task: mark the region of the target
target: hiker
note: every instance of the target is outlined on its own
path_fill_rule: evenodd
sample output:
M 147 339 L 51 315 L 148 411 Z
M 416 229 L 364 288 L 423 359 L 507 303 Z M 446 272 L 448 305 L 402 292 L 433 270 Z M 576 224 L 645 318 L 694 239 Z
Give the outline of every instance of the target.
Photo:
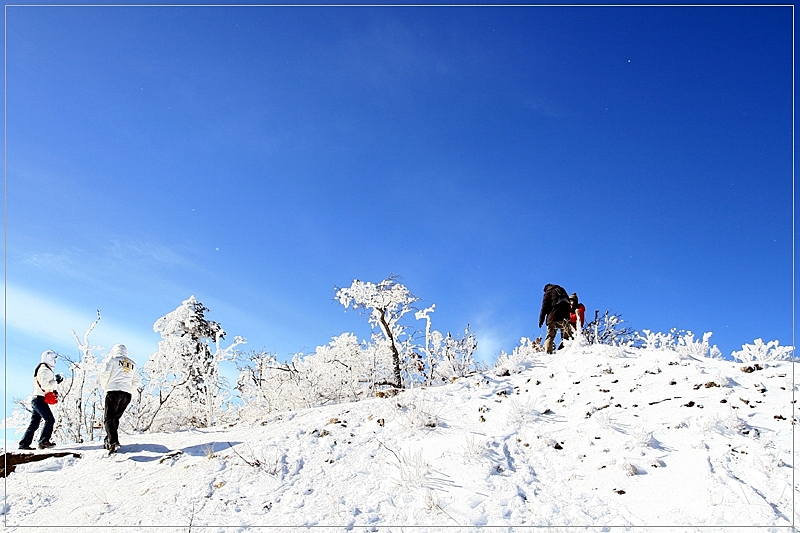
M 55 419 L 48 403 L 54 404 L 57 400 L 56 385 L 64 380 L 60 374 L 54 374 L 58 354 L 51 350 L 45 350 L 41 356 L 41 361 L 34 371 L 33 386 L 33 398 L 31 404 L 31 421 L 22 439 L 19 443 L 19 450 L 32 450 L 33 438 L 43 418 L 45 422 L 38 441 L 38 449 L 54 448 L 55 444 L 50 440 L 54 426 Z
M 571 329 L 569 320 L 570 310 L 570 305 L 568 296 L 565 290 L 558 285 L 552 284 L 546 284 L 544 287 L 544 292 L 539 319 L 539 327 L 541 328 L 546 319 L 547 329 L 547 333 L 544 346 L 547 353 L 552 354 L 555 350 L 555 336 L 560 329 L 562 340 L 571 338 Z
M 140 383 L 140 379 L 135 362 L 128 357 L 126 347 L 121 344 L 117 344 L 112 347 L 109 358 L 105 362 L 98 376 L 98 383 L 106 392 L 104 409 L 104 425 L 106 432 L 106 436 L 104 440 L 104 446 L 110 454 L 116 452 L 120 446 L 118 435 L 119 422 L 125 410 L 129 404 Z
M 585 308 L 584 304 L 580 303 L 578 297 L 577 293 L 573 292 L 569 298 L 571 306 L 570 317 L 570 323 L 573 329 L 579 332 L 585 324 Z M 579 318 L 580 320 L 580 324 L 576 323 Z

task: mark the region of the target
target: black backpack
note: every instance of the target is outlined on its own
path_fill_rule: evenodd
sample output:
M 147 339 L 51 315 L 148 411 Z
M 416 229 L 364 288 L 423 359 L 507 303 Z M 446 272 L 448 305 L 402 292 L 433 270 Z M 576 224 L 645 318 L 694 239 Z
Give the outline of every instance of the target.
M 550 289 L 552 296 L 553 305 L 554 307 L 560 304 L 565 301 L 567 302 L 569 301 L 569 297 L 565 289 L 558 285 L 553 285 Z

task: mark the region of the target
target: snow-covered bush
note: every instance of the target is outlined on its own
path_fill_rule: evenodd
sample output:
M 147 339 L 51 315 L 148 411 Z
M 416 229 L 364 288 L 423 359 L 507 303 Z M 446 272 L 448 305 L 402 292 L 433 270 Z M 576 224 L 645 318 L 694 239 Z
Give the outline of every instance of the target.
M 145 390 L 141 397 L 136 423 L 138 429 L 145 431 L 151 429 L 162 430 L 212 426 L 223 413 L 225 404 L 230 400 L 226 380 L 219 374 L 219 365 L 222 361 L 233 360 L 237 354 L 236 347 L 246 342 L 242 337 L 236 337 L 231 345 L 223 349 L 220 343 L 226 334 L 219 323 L 205 319 L 205 313 L 209 310 L 192 296 L 176 309 L 155 322 L 153 329 L 162 336 L 157 352 L 153 353 L 143 367 L 146 378 Z
M 426 355 L 423 367 L 425 371 L 424 383 L 428 385 L 447 382 L 456 377 L 464 377 L 476 371 L 478 367 L 473 355 L 477 347 L 477 340 L 475 335 L 469 331 L 469 324 L 460 339 L 452 336 L 449 331 L 445 337 L 441 332 L 435 330 L 431 331 L 431 321 L 430 314 L 434 310 L 435 304 L 424 310 L 415 312 L 415 317 L 419 320 L 426 319 L 425 344 L 421 351 Z
M 254 352 L 237 360 L 237 367 L 239 371 L 236 388 L 242 401 L 239 411 L 240 417 L 245 420 L 254 420 L 272 412 L 308 406 L 303 389 L 304 383 L 297 370 L 292 363 L 280 363 L 274 354 L 262 351 Z
M 653 332 L 647 329 L 635 333 L 635 342 L 643 348 L 648 349 L 666 349 L 674 351 L 685 357 L 706 357 L 714 359 L 719 359 L 723 355 L 716 345 L 710 345 L 709 340 L 712 335 L 711 331 L 704 333 L 701 340 L 696 340 L 692 331 L 677 330 L 677 328 L 672 328 L 669 333 Z
M 306 384 L 307 391 L 305 395 L 308 403 L 312 405 L 322 405 L 357 400 L 372 390 L 375 377 L 373 363 L 365 354 L 365 350 L 353 333 L 345 333 L 335 338 L 326 346 L 318 346 L 316 352 L 295 361 L 295 367 Z
M 371 396 L 375 393 L 376 376 L 386 376 L 386 370 L 380 363 L 389 359 L 390 351 L 385 340 L 381 336 L 372 343 L 359 342 L 353 333 L 345 333 L 336 337 L 327 345 L 317 347 L 315 352 L 309 354 L 297 353 L 286 363 L 279 362 L 273 353 L 255 352 L 237 362 L 239 373 L 236 387 L 242 401 L 240 416 L 245 419 L 256 419 L 267 413 L 357 400 Z
M 779 346 L 779 341 L 775 340 L 765 343 L 760 337 L 751 344 L 744 344 L 741 351 L 733 351 L 731 355 L 736 360 L 743 363 L 755 362 L 757 361 L 762 362 L 784 360 L 792 360 L 794 355 L 794 347 L 790 346 Z
M 673 350 L 677 341 L 676 330 L 674 327 L 668 334 L 657 332 L 652 332 L 647 329 L 642 330 L 642 332 L 636 332 L 636 340 L 641 346 L 643 348 L 651 350 L 665 349 L 669 349 Z
M 677 338 L 676 344 L 674 348 L 681 356 L 696 357 L 694 358 L 706 357 L 719 360 L 722 356 L 721 352 L 716 345 L 710 345 L 708 341 L 712 334 L 711 332 L 704 333 L 701 340 L 695 340 L 692 332 L 688 331 L 682 336 Z
M 541 339 L 537 339 L 533 341 L 526 337 L 521 337 L 519 346 L 516 346 L 510 355 L 502 350 L 495 363 L 493 372 L 498 375 L 507 375 L 521 372 L 532 366 L 536 359 L 544 352 L 544 348 L 541 343 Z
M 620 314 L 611 314 L 610 311 L 606 311 L 601 317 L 596 313 L 595 318 L 584 326 L 582 333 L 589 342 L 593 344 L 602 344 L 618 346 L 631 344 L 635 338 L 635 333 L 633 329 L 622 325 L 624 322 Z

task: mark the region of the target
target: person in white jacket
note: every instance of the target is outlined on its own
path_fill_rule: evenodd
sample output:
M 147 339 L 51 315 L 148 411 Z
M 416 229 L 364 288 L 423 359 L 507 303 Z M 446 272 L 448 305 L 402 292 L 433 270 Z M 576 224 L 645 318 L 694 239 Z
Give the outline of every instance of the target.
M 105 400 L 104 425 L 106 432 L 104 447 L 111 453 L 116 452 L 120 446 L 118 435 L 119 421 L 141 382 L 135 362 L 127 356 L 127 348 L 121 344 L 117 344 L 112 347 L 109 358 L 105 361 L 98 377 L 98 383 L 106 392 Z
M 45 401 L 45 394 L 55 392 L 57 384 L 61 382 L 63 378 L 60 374 L 54 374 L 58 354 L 51 350 L 47 350 L 41 354 L 41 361 L 34 371 L 33 384 L 33 398 L 31 404 L 31 421 L 22 439 L 19 443 L 19 448 L 25 450 L 32 450 L 31 444 L 42 419 L 45 423 L 38 441 L 39 449 L 53 448 L 55 444 L 50 440 L 54 426 L 55 419 L 50 407 Z

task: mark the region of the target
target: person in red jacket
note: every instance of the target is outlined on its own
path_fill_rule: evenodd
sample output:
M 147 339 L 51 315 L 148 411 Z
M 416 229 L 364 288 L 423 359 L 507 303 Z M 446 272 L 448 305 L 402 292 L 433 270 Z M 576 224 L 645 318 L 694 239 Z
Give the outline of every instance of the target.
M 585 324 L 585 305 L 579 302 L 577 293 L 572 293 L 569 298 L 571 307 L 570 316 L 570 323 L 574 331 L 581 331 L 581 329 Z M 579 318 L 580 320 L 580 325 L 576 325 Z

